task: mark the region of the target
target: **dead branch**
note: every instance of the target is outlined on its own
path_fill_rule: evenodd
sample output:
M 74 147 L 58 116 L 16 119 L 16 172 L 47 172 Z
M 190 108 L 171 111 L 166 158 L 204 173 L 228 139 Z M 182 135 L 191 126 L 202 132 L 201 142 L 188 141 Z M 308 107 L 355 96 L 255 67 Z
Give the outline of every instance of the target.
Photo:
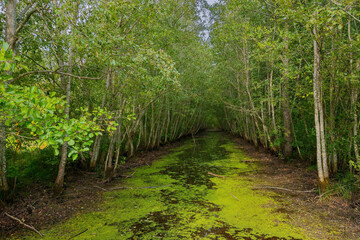
M 94 185 L 94 187 L 100 189 L 104 191 L 108 191 L 108 190 L 99 186 Z
M 208 173 L 208 174 L 213 176 L 221 178 L 226 178 L 223 176 L 219 175 L 209 172 Z
M 16 221 L 27 228 L 37 233 L 42 237 L 44 237 L 44 235 L 32 226 L 29 225 L 24 223 L 24 222 L 17 218 L 5 212 L 5 215 L 12 219 Z
M 172 185 L 162 185 L 160 186 L 154 186 L 138 187 L 134 187 L 136 188 L 130 187 L 115 187 L 108 190 L 114 190 L 129 189 L 148 189 L 157 188 L 168 187 Z
M 132 174 L 128 175 L 119 175 L 120 177 L 127 178 L 132 178 L 134 176 L 135 172 L 135 170 Z
M 116 187 L 109 189 L 112 190 L 116 190 L 129 189 L 133 189 L 135 188 L 127 187 Z
M 86 229 L 81 232 L 69 238 L 69 240 L 74 238 L 86 232 L 87 231 L 89 230 L 87 229 Z
M 295 190 L 284 188 L 279 187 L 267 186 L 256 186 L 251 188 L 258 189 L 273 189 L 286 191 L 293 192 L 299 192 L 308 193 L 313 192 L 317 189 L 305 190 Z
M 237 197 L 232 194 L 229 194 L 236 199 L 238 201 L 240 201 Z

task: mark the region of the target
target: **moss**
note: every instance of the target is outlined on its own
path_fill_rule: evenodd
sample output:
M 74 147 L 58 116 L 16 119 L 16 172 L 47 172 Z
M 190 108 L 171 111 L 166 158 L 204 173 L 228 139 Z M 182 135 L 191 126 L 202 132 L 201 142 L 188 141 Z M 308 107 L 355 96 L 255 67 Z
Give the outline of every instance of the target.
M 218 133 L 210 133 L 206 136 L 197 139 L 196 143 L 189 139 L 182 147 L 173 150 L 172 153 L 154 162 L 151 167 L 146 166 L 135 169 L 134 177 L 124 181 L 122 185 L 133 188 L 105 193 L 105 201 L 99 210 L 80 214 L 63 223 L 58 224 L 44 232 L 46 239 L 68 239 L 82 232 L 76 239 L 219 239 L 240 238 L 257 239 L 261 237 L 275 237 L 287 239 L 297 238 L 306 239 L 302 231 L 289 225 L 285 214 L 273 212 L 280 205 L 271 196 L 251 190 L 252 182 L 241 173 L 253 171 L 259 167 L 252 159 L 248 157 L 224 136 Z M 222 178 L 211 176 L 208 172 L 226 176 Z M 31 235 L 26 239 L 35 239 L 37 235 Z

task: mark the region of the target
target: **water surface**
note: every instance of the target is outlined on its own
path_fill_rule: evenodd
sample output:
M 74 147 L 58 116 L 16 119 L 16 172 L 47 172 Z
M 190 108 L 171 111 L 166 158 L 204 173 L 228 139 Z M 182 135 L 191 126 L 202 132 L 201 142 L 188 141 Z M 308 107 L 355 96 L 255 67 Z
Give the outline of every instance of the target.
M 276 211 L 282 207 L 272 195 L 253 190 L 252 186 L 263 183 L 259 180 L 254 180 L 247 177 L 260 168 L 253 159 L 248 157 L 224 134 L 217 132 L 209 132 L 198 137 L 195 141 L 191 139 L 185 142 L 183 146 L 172 150 L 169 154 L 156 161 L 152 165 L 135 169 L 134 177 L 126 180 L 122 184 L 126 189 L 119 190 L 105 193 L 106 201 L 95 211 L 79 214 L 66 222 L 59 224 L 44 232 L 46 239 L 213 239 L 264 239 L 268 240 L 287 239 L 307 239 L 302 231 L 294 227 L 284 211 Z

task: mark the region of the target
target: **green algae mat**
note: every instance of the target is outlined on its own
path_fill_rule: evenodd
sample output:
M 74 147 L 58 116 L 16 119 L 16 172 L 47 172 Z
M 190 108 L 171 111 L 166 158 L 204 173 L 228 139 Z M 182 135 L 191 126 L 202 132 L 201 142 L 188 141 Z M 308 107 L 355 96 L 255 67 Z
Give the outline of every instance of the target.
M 270 240 L 283 239 L 308 239 L 303 231 L 291 225 L 291 221 L 277 209 L 281 207 L 274 197 L 274 193 L 267 194 L 253 190 L 251 187 L 262 182 L 247 177 L 261 167 L 248 157 L 224 134 L 217 132 L 208 132 L 194 141 L 190 139 L 182 146 L 172 150 L 170 154 L 155 161 L 152 165 L 137 168 L 133 178 L 129 178 L 122 183 L 123 189 L 105 193 L 105 201 L 96 211 L 78 214 L 69 220 L 54 226 L 48 230 L 43 232 L 46 239 L 203 239 L 266 239 Z M 34 239 L 39 237 L 33 234 L 26 239 Z

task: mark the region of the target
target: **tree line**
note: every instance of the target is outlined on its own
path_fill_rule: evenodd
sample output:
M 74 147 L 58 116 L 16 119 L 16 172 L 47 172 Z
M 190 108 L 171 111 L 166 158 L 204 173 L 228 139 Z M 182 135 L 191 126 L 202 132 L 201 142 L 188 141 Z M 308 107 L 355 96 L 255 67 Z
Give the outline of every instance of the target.
M 214 22 L 211 34 L 211 38 L 216 66 L 213 80 L 219 86 L 218 97 L 220 105 L 224 104 L 222 123 L 226 130 L 242 136 L 257 145 L 262 145 L 286 158 L 298 158 L 306 162 L 316 163 L 322 191 L 328 185 L 330 176 L 336 176 L 340 173 L 355 173 L 359 168 L 360 161 L 359 152 L 359 121 L 358 117 L 359 103 L 359 76 L 360 70 L 359 39 L 359 2 L 350 0 L 338 1 L 316 1 L 266 0 L 255 1 L 227 0 L 220 2 L 212 8 Z
M 205 93 L 211 65 L 209 47 L 199 36 L 202 27 L 198 12 L 198 1 L 192 1 L 92 0 L 82 0 L 72 1 L 50 0 L 26 1 L 9 0 L 1 2 L 0 30 L 3 34 L 0 58 L 1 71 L 0 90 L 0 189 L 4 194 L 25 176 L 36 175 L 42 165 L 46 172 L 56 173 L 55 190 L 60 193 L 63 187 L 66 168 L 70 164 L 97 171 L 105 178 L 111 178 L 123 162 L 141 150 L 150 150 L 189 134 L 195 134 L 204 126 L 206 115 Z M 34 162 L 36 158 L 45 160 L 39 164 Z
M 359 45 L 359 2 L 352 0 L 335 1 L 247 0 L 221 0 L 210 8 L 204 0 L 156 0 L 152 1 L 134 0 L 79 0 L 75 1 L 55 0 L 20 1 L 9 0 L 0 2 L 0 29 L 2 33 L 0 59 L 0 192 L 5 193 L 22 182 L 45 178 L 54 180 L 55 192 L 61 192 L 68 167 L 83 168 L 99 172 L 106 180 L 115 176 L 120 165 L 139 151 L 151 150 L 186 135 L 195 134 L 202 128 L 216 126 L 245 138 L 256 145 L 261 145 L 287 159 L 297 158 L 316 165 L 321 189 L 325 191 L 331 176 L 356 175 L 360 165 L 358 104 L 360 62 Z M 204 40 L 206 27 L 201 16 L 204 7 L 211 11 L 210 39 Z

